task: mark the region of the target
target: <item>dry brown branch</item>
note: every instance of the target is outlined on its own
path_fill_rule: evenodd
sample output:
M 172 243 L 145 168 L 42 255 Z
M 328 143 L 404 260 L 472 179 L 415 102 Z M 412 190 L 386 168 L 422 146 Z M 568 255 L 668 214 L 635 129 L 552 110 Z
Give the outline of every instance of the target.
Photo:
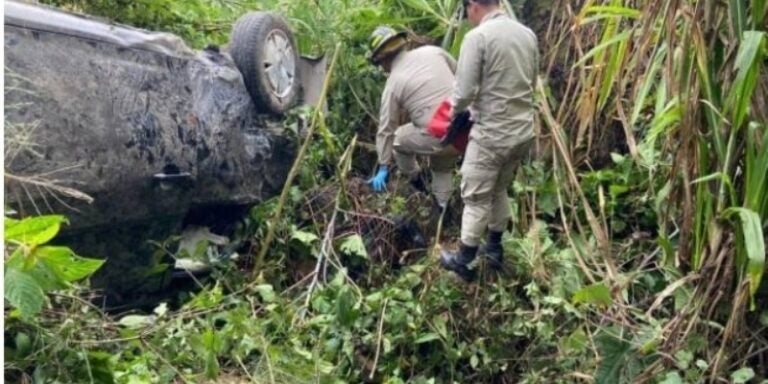
M 45 188 L 65 196 L 84 201 L 89 204 L 95 200 L 90 196 L 73 188 L 61 186 L 55 183 L 57 182 L 42 179 L 38 177 L 18 176 L 6 172 L 5 175 L 6 180 L 8 180 L 19 183 L 22 185 L 30 185 Z

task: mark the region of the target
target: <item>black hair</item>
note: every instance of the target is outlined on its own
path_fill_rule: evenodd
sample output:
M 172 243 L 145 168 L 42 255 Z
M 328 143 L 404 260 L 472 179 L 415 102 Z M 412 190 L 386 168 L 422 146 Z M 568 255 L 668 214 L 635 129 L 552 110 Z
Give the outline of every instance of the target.
M 468 12 L 467 10 L 470 2 L 474 2 L 483 6 L 496 5 L 500 5 L 499 0 L 463 0 L 463 11 L 462 18 L 467 20 L 468 16 Z
M 463 0 L 465 9 L 471 1 L 484 6 L 494 5 L 498 5 L 500 4 L 499 0 Z

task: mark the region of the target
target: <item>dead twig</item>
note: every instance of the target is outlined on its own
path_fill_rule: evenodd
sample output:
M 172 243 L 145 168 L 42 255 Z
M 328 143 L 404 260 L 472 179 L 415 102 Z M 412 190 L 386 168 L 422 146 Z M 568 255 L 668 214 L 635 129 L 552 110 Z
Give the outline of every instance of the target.
M 69 197 L 84 201 L 90 205 L 94 200 L 91 196 L 75 189 L 59 185 L 53 182 L 36 177 L 22 176 L 15 175 L 5 172 L 5 179 L 17 182 L 23 185 L 30 185 L 38 187 L 42 187 Z
M 375 374 L 378 361 L 380 355 L 381 343 L 383 335 L 383 324 L 385 317 L 385 313 L 388 302 L 388 298 L 384 300 L 378 328 L 377 346 L 374 359 L 373 365 L 371 371 L 369 375 L 369 379 L 373 379 Z

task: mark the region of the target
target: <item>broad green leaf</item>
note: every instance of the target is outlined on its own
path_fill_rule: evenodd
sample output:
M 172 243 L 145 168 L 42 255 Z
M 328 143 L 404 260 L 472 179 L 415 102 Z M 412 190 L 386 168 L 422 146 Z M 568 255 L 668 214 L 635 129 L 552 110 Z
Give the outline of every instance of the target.
M 118 322 L 118 324 L 127 328 L 132 329 L 139 329 L 147 327 L 155 323 L 156 317 L 157 316 L 151 315 L 146 316 L 142 315 L 128 315 L 121 318 Z
M 673 372 L 668 372 L 663 380 L 658 383 L 660 384 L 683 384 L 683 380 L 682 379 L 677 371 L 671 371 Z
M 421 336 L 414 341 L 415 344 L 419 344 L 426 343 L 432 341 L 441 339 L 439 335 L 435 333 L 428 333 Z
M 4 227 L 5 231 L 9 230 L 7 229 L 14 226 L 18 224 L 20 220 L 11 218 L 6 216 L 4 219 Z
M 336 365 L 333 364 L 324 360 L 319 359 L 315 359 L 315 364 L 317 368 L 317 371 L 321 373 L 326 375 L 330 375 L 336 368 Z
M 32 276 L 18 269 L 10 269 L 5 271 L 5 280 L 4 284 L 5 294 L 5 299 L 14 307 L 18 309 L 23 319 L 29 320 L 41 311 L 45 300 L 45 296 L 42 289 Z
M 34 251 L 38 260 L 49 268 L 60 279 L 66 282 L 74 282 L 85 278 L 91 275 L 95 272 L 104 264 L 105 260 L 91 259 L 78 256 L 70 249 L 66 247 L 56 246 L 45 246 L 38 248 Z
M 55 290 L 65 289 L 70 287 L 70 283 L 63 280 L 47 265 L 43 263 L 36 263 L 32 268 L 24 270 L 24 272 L 30 275 L 38 284 L 42 288 L 44 292 L 49 292 Z
M 19 269 L 23 268 L 25 260 L 24 253 L 24 249 L 20 247 L 13 251 L 9 257 L 5 261 L 5 268 L 14 268 Z
M 35 261 L 29 266 L 26 265 L 29 258 L 24 258 L 24 250 L 21 248 L 17 248 L 13 253 L 9 259 L 5 263 L 6 270 L 17 269 L 15 270 L 20 270 L 34 278 L 44 292 L 46 292 L 57 289 L 64 289 L 70 286 L 69 284 L 58 277 L 54 271 L 45 264 Z
M 621 374 L 626 362 L 628 356 L 631 352 L 631 343 L 610 334 L 604 332 L 597 336 L 595 341 L 597 346 L 600 358 L 600 362 L 595 375 L 595 384 L 613 384 L 623 382 L 621 379 Z
M 619 165 L 624 162 L 626 158 L 625 156 L 615 152 L 611 152 L 610 155 L 611 158 L 614 163 L 615 164 Z
M 275 292 L 273 286 L 269 284 L 261 284 L 254 287 L 254 288 L 259 294 L 264 302 L 269 303 L 274 302 L 276 298 Z
M 667 266 L 671 265 L 674 261 L 674 257 L 675 253 L 672 243 L 669 238 L 661 234 L 658 238 L 658 244 L 663 251 L 664 258 L 663 256 L 662 263 L 663 265 Z
M 585 287 L 574 293 L 572 300 L 573 304 L 577 304 L 581 303 L 607 307 L 611 305 L 612 300 L 609 288 L 603 283 L 597 283 Z
M 218 360 L 218 353 L 222 346 L 222 340 L 217 336 L 213 330 L 209 328 L 202 334 L 202 340 L 205 350 L 205 368 L 206 376 L 210 379 L 216 378 L 219 375 L 220 367 Z
M 66 222 L 65 216 L 57 215 L 48 215 L 26 218 L 20 221 L 5 218 L 5 241 L 14 241 L 29 245 L 38 245 L 45 244 L 56 236 L 60 229 L 61 224 Z
M 205 330 L 202 336 L 202 341 L 206 349 L 211 352 L 215 354 L 219 353 L 223 346 L 223 339 L 217 335 L 215 331 L 211 327 Z
M 313 233 L 296 229 L 293 232 L 291 238 L 296 240 L 306 245 L 312 245 L 315 241 L 319 240 L 318 236 Z
M 114 368 L 112 364 L 113 354 L 101 351 L 89 351 L 87 354 L 88 363 L 86 368 L 90 370 L 89 374 L 93 377 L 93 382 L 107 384 L 114 384 Z
M 750 292 L 754 295 L 760 284 L 765 267 L 765 263 L 766 251 L 760 217 L 756 212 L 745 208 L 737 207 L 732 207 L 725 210 L 723 214 L 726 218 L 737 214 L 740 221 L 741 232 L 743 239 L 744 251 L 748 259 L 746 269 L 750 284 Z
M 733 372 L 731 375 L 734 384 L 742 384 L 746 383 L 750 380 L 755 377 L 755 373 L 753 369 L 748 367 L 745 367 Z
M 338 322 L 343 326 L 351 326 L 357 316 L 354 309 L 355 300 L 352 291 L 348 286 L 344 285 L 340 290 L 336 300 L 336 314 Z
M 222 302 L 224 295 L 221 287 L 218 281 L 215 286 L 210 289 L 206 289 L 193 296 L 192 300 L 188 302 L 187 306 L 192 309 L 208 309 L 213 308 L 217 306 Z
M 470 359 L 470 364 L 472 368 L 476 369 L 479 363 L 479 359 L 477 354 L 473 354 Z
M 300 356 L 306 359 L 307 360 L 313 360 L 313 356 L 311 352 L 304 348 L 297 345 L 294 345 L 293 351 L 297 353 Z
M 19 356 L 24 357 L 29 354 L 32 350 L 32 343 L 31 339 L 27 333 L 21 332 L 14 337 L 15 348 L 16 347 L 15 353 Z
M 625 194 L 630 191 L 630 187 L 626 185 L 618 185 L 614 184 L 609 187 L 609 193 L 612 198 L 616 199 L 622 195 Z
M 574 353 L 580 353 L 586 349 L 589 344 L 589 340 L 584 330 L 580 327 L 572 333 L 566 338 L 564 342 L 564 346 L 569 352 Z
M 354 234 L 345 238 L 344 239 L 340 247 L 341 251 L 348 254 L 357 256 L 368 259 L 368 254 L 363 241 L 362 237 L 358 234 Z
M 153 313 L 157 315 L 158 317 L 162 317 L 167 314 L 168 310 L 168 306 L 166 302 L 161 302 L 153 311 Z
M 674 355 L 678 367 L 683 370 L 687 370 L 694 359 L 694 356 L 692 352 L 685 350 L 680 350 Z

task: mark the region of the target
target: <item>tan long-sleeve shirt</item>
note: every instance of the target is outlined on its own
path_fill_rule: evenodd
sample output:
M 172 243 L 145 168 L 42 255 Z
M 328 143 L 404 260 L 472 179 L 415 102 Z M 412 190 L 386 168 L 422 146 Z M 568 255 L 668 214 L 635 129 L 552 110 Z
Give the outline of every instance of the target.
M 404 51 L 397 56 L 394 61 L 382 95 L 380 112 L 379 127 L 376 138 L 377 151 L 380 164 L 390 164 L 393 159 L 393 145 L 395 132 L 402 122 L 403 116 L 418 129 L 425 129 L 439 104 L 451 96 L 456 62 L 448 53 L 439 47 L 431 46 L 424 46 L 408 51 Z
M 499 11 L 486 15 L 479 25 L 466 35 L 462 44 L 456 72 L 456 82 L 452 98 L 455 114 L 472 107 L 475 123 L 470 134 L 470 139 L 485 147 L 491 148 L 510 147 L 533 138 L 534 104 L 534 85 L 537 72 L 538 60 L 537 38 L 530 29 Z

